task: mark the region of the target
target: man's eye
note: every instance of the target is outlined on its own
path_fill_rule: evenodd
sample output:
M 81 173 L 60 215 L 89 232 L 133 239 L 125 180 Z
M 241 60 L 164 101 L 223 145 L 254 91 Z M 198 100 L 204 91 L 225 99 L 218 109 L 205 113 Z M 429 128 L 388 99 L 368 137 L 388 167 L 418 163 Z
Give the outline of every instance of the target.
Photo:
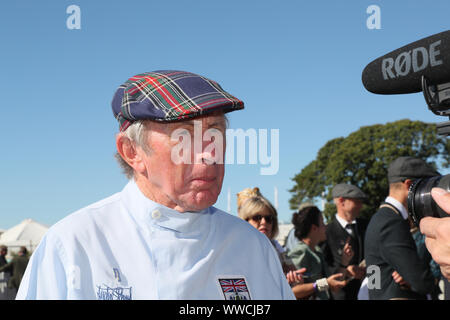
M 220 132 L 224 132 L 225 130 L 226 129 L 222 126 L 218 125 L 219 126 L 214 126 L 208 129 L 215 130 L 216 130 Z
M 180 134 L 185 135 L 189 135 L 193 134 L 193 129 L 189 127 L 185 127 L 187 128 L 178 128 L 177 130 Z

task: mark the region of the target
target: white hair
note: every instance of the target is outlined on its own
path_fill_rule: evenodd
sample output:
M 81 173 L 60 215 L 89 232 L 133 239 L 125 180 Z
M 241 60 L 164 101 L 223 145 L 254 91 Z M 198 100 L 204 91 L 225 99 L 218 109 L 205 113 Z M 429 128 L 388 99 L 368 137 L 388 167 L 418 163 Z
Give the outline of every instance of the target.
M 132 123 L 123 133 L 124 138 L 126 138 L 135 143 L 137 147 L 141 147 L 146 153 L 151 153 L 147 141 L 147 133 L 149 129 L 150 125 L 149 126 L 150 121 L 139 120 Z M 118 152 L 116 152 L 115 157 L 127 178 L 130 179 L 134 176 L 134 171 L 132 167 L 126 162 Z

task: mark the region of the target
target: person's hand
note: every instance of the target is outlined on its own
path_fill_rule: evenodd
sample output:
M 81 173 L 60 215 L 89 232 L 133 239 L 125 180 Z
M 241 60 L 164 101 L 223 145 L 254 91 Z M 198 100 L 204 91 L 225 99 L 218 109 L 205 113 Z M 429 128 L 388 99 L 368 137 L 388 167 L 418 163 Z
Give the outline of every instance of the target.
M 405 281 L 401 275 L 396 271 L 395 270 L 392 274 L 394 281 L 402 287 L 407 287 L 405 288 L 411 289 L 411 287 L 409 283 Z
M 347 285 L 348 281 L 344 280 L 343 279 L 343 273 L 336 273 L 338 274 L 334 274 L 327 278 L 328 285 L 331 291 L 336 291 L 342 288 Z
M 350 237 L 348 237 L 342 251 L 341 260 L 341 265 L 348 266 L 349 262 L 350 262 L 354 255 L 354 252 L 350 244 Z
M 346 269 L 347 272 L 350 277 L 356 279 L 360 279 L 360 280 L 364 278 L 366 274 L 366 268 L 355 265 L 349 265 Z
M 434 261 L 440 265 L 442 275 L 450 281 L 450 217 L 440 218 L 424 217 L 420 222 L 420 232 L 426 236 L 425 241 L 426 246 Z M 445 212 L 450 213 L 450 193 L 443 189 L 439 188 L 433 188 L 431 191 L 431 195 L 436 202 Z
M 304 282 L 304 280 L 302 276 L 306 271 L 306 268 L 301 268 L 301 269 L 289 271 L 286 275 L 287 280 L 290 285 L 294 285 L 303 284 Z

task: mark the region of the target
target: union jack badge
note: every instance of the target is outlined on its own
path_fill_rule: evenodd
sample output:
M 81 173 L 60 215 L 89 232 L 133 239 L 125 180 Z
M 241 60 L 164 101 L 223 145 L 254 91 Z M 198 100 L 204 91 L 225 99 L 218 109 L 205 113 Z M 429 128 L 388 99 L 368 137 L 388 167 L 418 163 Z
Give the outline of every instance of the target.
M 246 283 L 245 277 L 241 276 L 218 276 L 218 282 L 225 299 L 226 300 L 251 300 L 250 293 Z

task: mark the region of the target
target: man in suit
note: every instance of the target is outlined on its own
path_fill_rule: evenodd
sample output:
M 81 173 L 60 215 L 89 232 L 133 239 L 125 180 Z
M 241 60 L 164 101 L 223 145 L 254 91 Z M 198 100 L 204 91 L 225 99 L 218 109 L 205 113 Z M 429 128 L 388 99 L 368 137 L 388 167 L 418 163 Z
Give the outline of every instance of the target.
M 323 247 L 325 260 L 329 267 L 332 273 L 336 273 L 339 269 L 345 268 L 347 272 L 347 277 L 350 281 L 345 287 L 340 290 L 333 293 L 333 298 L 337 300 L 356 300 L 361 281 L 365 275 L 365 268 L 359 265 L 362 261 L 364 257 L 364 236 L 368 221 L 358 218 L 363 202 L 367 197 L 362 190 L 355 186 L 348 184 L 338 184 L 332 189 L 332 194 L 337 210 L 335 217 L 327 226 L 326 234 L 328 238 Z M 344 246 L 348 241 L 354 253 L 354 255 L 347 266 L 341 265 L 341 259 Z
M 371 219 L 366 232 L 365 241 L 365 258 L 367 266 L 376 264 L 380 269 L 380 286 L 373 288 L 369 287 L 369 300 L 403 299 L 426 299 L 426 295 L 432 291 L 434 283 L 434 279 L 429 269 L 420 259 L 412 236 L 410 232 L 410 226 L 408 221 L 407 200 L 409 188 L 416 179 L 440 175 L 423 160 L 410 157 L 400 157 L 393 161 L 388 168 L 389 195 L 376 213 Z M 399 277 L 392 275 L 396 273 L 404 280 L 400 282 L 394 279 Z
M 18 255 L 12 259 L 9 263 L 0 268 L 0 272 L 6 271 L 11 273 L 12 275 L 8 282 L 8 288 L 17 290 L 18 289 L 24 273 L 26 269 L 28 262 L 29 258 L 27 256 L 27 249 L 22 246 L 19 250 Z
M 0 267 L 1 267 L 6 264 L 7 264 L 6 256 L 7 254 L 7 247 L 3 245 L 1 245 L 0 248 Z

